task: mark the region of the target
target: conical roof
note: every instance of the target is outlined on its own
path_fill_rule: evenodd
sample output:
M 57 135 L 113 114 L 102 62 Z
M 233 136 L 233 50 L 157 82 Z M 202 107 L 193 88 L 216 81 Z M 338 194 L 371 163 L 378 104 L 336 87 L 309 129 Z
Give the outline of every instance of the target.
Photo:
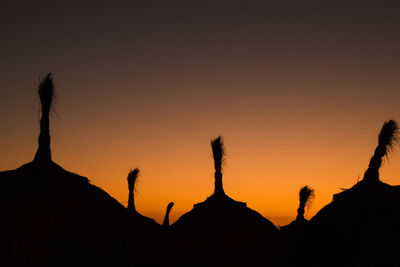
M 397 137 L 397 124 L 393 121 L 387 121 L 384 125 L 379 136 L 379 143 L 363 179 L 351 188 L 334 195 L 333 201 L 318 212 L 310 221 L 311 233 L 314 237 L 313 242 L 310 246 L 314 249 L 317 256 L 316 265 L 333 266 L 375 266 L 398 266 L 397 247 L 392 245 L 397 243 L 400 237 L 400 214 L 399 210 L 400 202 L 400 195 L 399 186 L 392 186 L 379 180 L 379 168 L 382 162 L 382 158 L 387 154 L 387 148 L 391 148 Z
M 175 243 L 173 250 L 179 251 L 179 254 L 174 260 L 181 264 L 191 266 L 195 265 L 202 266 L 246 266 L 250 266 L 256 264 L 267 264 L 273 262 L 272 258 L 276 253 L 279 231 L 272 223 L 257 212 L 247 207 L 246 203 L 233 200 L 225 194 L 222 185 L 222 178 L 221 165 L 223 161 L 223 151 L 222 140 L 220 137 L 212 141 L 212 145 L 215 165 L 215 188 L 214 193 L 203 202 L 194 205 L 193 209 L 179 218 L 171 227 L 171 236 Z
M 136 223 L 136 224 L 140 225 L 141 229 L 142 228 L 144 227 L 159 233 L 160 229 L 161 225 L 160 225 L 153 219 L 145 216 L 139 213 L 136 209 L 134 195 L 135 197 L 135 185 L 139 174 L 139 170 L 137 167 L 129 172 L 127 180 L 128 182 L 129 195 L 128 202 L 128 206 L 127 208 L 130 214 L 134 219 Z
M 304 216 L 305 208 L 311 206 L 312 200 L 314 196 L 314 190 L 307 186 L 305 186 L 300 189 L 299 194 L 299 204 L 298 213 L 296 219 L 289 224 L 285 226 L 280 227 L 280 230 L 286 232 L 290 232 L 288 233 L 295 232 L 292 234 L 296 234 L 296 232 L 301 231 L 308 225 L 308 220 L 304 218 Z
M 39 147 L 34 160 L 14 170 L 0 172 L 0 178 L 2 185 L 0 192 L 0 208 L 2 212 L 2 218 L 0 222 L 0 255 L 3 266 L 122 266 L 145 261 L 148 242 L 142 230 L 135 227 L 136 222 L 128 212 L 126 208 L 104 191 L 90 183 L 87 178 L 78 175 L 65 170 L 51 160 L 50 146 L 49 115 L 54 90 L 52 77 L 49 73 L 40 84 L 39 91 L 42 107 L 41 132 L 39 138 Z
M 296 219 L 289 224 L 285 226 L 280 227 L 281 237 L 283 241 L 282 257 L 282 266 L 302 266 L 301 262 L 299 262 L 299 259 L 302 259 L 303 255 L 309 254 L 308 248 L 304 246 L 304 242 L 309 236 L 309 221 L 306 219 L 304 217 L 305 208 L 311 206 L 312 200 L 314 196 L 314 190 L 307 186 L 305 186 L 300 189 L 299 194 L 299 204 L 298 213 Z

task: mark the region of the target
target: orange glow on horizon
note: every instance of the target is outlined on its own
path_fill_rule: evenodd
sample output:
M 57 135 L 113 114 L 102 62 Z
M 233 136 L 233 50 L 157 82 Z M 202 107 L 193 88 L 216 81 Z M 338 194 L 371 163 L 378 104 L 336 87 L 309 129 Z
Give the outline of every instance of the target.
M 0 65 L 0 148 L 0 170 L 13 169 L 34 159 L 39 131 L 39 100 L 36 94 L 38 78 L 53 71 L 56 94 L 55 112 L 50 119 L 53 160 L 67 170 L 88 177 L 93 184 L 103 189 L 126 207 L 128 195 L 126 178 L 130 169 L 137 167 L 141 170 L 137 186 L 136 205 L 139 212 L 161 223 L 168 203 L 175 202 L 171 215 L 171 223 L 214 192 L 213 161 L 209 139 L 222 135 L 225 143 L 227 164 L 222 172 L 225 192 L 235 200 L 242 201 L 277 225 L 285 225 L 296 217 L 299 187 L 307 184 L 315 190 L 315 199 L 311 208 L 305 215 L 309 219 L 332 200 L 332 195 L 355 184 L 362 177 L 377 144 L 377 136 L 384 121 L 391 119 L 400 121 L 400 52 L 400 35 L 393 30 L 399 28 L 398 7 L 377 1 L 366 4 L 334 1 L 318 5 L 301 1 L 291 3 L 259 1 L 249 3 L 190 1 L 174 4 L 163 1 L 126 1 L 115 4 L 61 1 L 56 5 L 31 1 L 23 4 L 11 1 L 5 4 L 0 17 L 4 39 L 0 43 L 2 54 Z M 396 149 L 381 168 L 381 179 L 391 184 L 400 184 L 400 148 Z
M 259 212 L 278 226 L 284 225 L 295 219 L 298 202 L 298 190 L 303 185 L 308 185 L 315 189 L 316 197 L 311 209 L 306 214 L 306 218 L 311 218 L 318 210 L 331 201 L 333 194 L 339 192 L 341 187 L 348 188 L 355 184 L 358 177 L 362 178 L 363 173 L 377 143 L 377 134 L 381 126 L 381 122 L 377 122 L 365 131 L 351 130 L 350 125 L 343 125 L 343 132 L 337 131 L 329 136 L 318 138 L 312 136 L 314 129 L 297 128 L 297 135 L 291 138 L 291 131 L 268 132 L 269 138 L 262 138 L 262 133 L 234 132 L 224 135 L 227 157 L 223 180 L 225 192 L 234 199 L 245 202 L 251 208 Z M 171 222 L 175 221 L 184 213 L 192 209 L 193 204 L 204 201 L 213 191 L 213 162 L 209 139 L 218 135 L 212 128 L 208 137 L 203 133 L 182 139 L 180 134 L 169 134 L 166 138 L 130 140 L 128 133 L 135 132 L 135 127 L 130 131 L 124 130 L 118 138 L 110 138 L 110 142 L 106 143 L 101 139 L 113 132 L 86 139 L 78 133 L 70 135 L 67 130 L 61 131 L 62 124 L 60 120 L 55 119 L 52 139 L 53 159 L 67 170 L 86 176 L 96 185 L 103 189 L 125 206 L 127 205 L 128 192 L 126 178 L 130 168 L 139 167 L 141 171 L 137 185 L 136 206 L 139 212 L 162 223 L 166 205 L 173 200 L 175 205 L 171 214 Z M 34 155 L 36 138 L 33 134 L 24 143 L 31 142 L 27 149 L 20 144 L 10 144 L 7 155 L 1 154 L 2 170 L 11 169 L 30 160 L 29 155 Z M 400 173 L 400 153 L 395 151 L 390 156 L 389 163 L 385 162 L 381 172 L 382 179 L 391 184 L 398 184 L 397 178 Z

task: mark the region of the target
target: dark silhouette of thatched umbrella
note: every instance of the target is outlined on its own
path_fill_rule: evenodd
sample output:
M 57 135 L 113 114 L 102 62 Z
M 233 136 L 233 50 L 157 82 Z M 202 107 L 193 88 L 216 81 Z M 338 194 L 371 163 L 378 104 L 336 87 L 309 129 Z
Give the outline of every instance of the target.
M 40 135 L 38 141 L 39 145 L 34 160 L 14 170 L 0 172 L 0 179 L 2 184 L 0 195 L 1 218 L 0 223 L 0 266 L 122 266 L 145 261 L 142 251 L 146 249 L 142 246 L 144 238 L 140 230 L 131 226 L 136 222 L 121 204 L 104 191 L 90 183 L 87 178 L 67 171 L 51 160 L 49 117 L 54 96 L 53 76 L 49 74 L 40 82 L 38 91 L 41 103 Z
M 129 172 L 127 179 L 129 192 L 128 203 L 127 209 L 132 219 L 132 223 L 131 227 L 139 230 L 141 238 L 142 246 L 147 250 L 142 250 L 141 255 L 143 259 L 142 262 L 146 263 L 146 265 L 151 264 L 160 264 L 160 258 L 161 260 L 160 251 L 162 247 L 161 243 L 163 239 L 161 229 L 161 225 L 154 220 L 141 214 L 136 210 L 135 201 L 135 189 L 136 184 L 139 174 L 139 169 L 135 168 Z M 134 239 L 131 241 L 136 242 L 136 240 Z
M 309 234 L 308 233 L 309 221 L 304 218 L 305 208 L 311 207 L 312 201 L 314 197 L 314 190 L 308 186 L 302 186 L 299 192 L 299 206 L 297 212 L 297 216 L 295 220 L 289 224 L 285 226 L 280 227 L 280 231 L 281 231 L 285 246 L 284 247 L 282 253 L 285 265 L 289 266 L 293 266 L 298 265 L 298 261 L 303 255 L 307 253 L 307 247 L 304 247 L 304 241 L 308 238 Z
M 297 216 L 295 220 L 288 225 L 284 226 L 279 229 L 282 231 L 286 231 L 290 232 L 299 230 L 299 229 L 303 228 L 308 224 L 308 220 L 304 219 L 305 207 L 309 208 L 311 206 L 313 198 L 314 198 L 314 190 L 307 186 L 305 186 L 300 189 L 299 194 L 299 207 L 297 211 Z
M 174 264 L 179 264 L 189 266 L 255 266 L 269 263 L 273 264 L 273 258 L 276 253 L 279 231 L 271 222 L 252 209 L 248 208 L 244 202 L 235 201 L 226 195 L 223 189 L 222 176 L 222 167 L 224 159 L 224 149 L 222 139 L 223 138 L 219 137 L 211 141 L 211 145 L 214 158 L 215 176 L 215 182 L 214 193 L 203 202 L 194 205 L 194 208 L 189 212 L 181 216 L 171 227 L 171 237 L 174 241 L 174 245 L 172 249 L 175 253 Z
M 138 167 L 133 170 L 131 170 L 127 177 L 129 193 L 128 202 L 128 206 L 127 208 L 129 212 L 134 218 L 136 223 L 139 223 L 143 225 L 142 227 L 146 227 L 151 228 L 158 229 L 161 227 L 160 226 L 155 220 L 148 217 L 144 216 L 137 211 L 135 206 L 135 202 L 134 198 L 135 194 L 135 185 L 138 177 L 139 171 Z
M 310 221 L 310 235 L 313 242 L 309 244 L 309 249 L 314 251 L 315 257 L 315 266 L 399 266 L 398 247 L 393 244 L 398 244 L 400 237 L 400 187 L 389 185 L 379 180 L 379 169 L 382 163 L 382 159 L 392 150 L 398 139 L 398 127 L 395 121 L 391 120 L 384 123 L 378 138 L 378 144 L 362 180 L 349 189 L 334 195 L 333 201 L 318 212 Z

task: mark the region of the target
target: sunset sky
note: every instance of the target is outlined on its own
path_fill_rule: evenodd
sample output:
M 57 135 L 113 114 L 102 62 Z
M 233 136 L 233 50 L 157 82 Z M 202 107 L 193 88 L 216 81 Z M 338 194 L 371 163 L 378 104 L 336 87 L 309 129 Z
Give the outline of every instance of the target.
M 60 3 L 56 1 L 5 1 L 0 8 L 0 148 L 0 170 L 13 169 L 33 159 L 36 150 L 39 131 L 40 104 L 36 92 L 39 79 L 49 72 L 54 72 L 57 100 L 51 123 L 53 160 L 68 170 L 87 177 L 123 204 L 127 205 L 128 191 L 126 179 L 129 169 L 137 167 L 142 171 L 137 184 L 136 206 L 138 211 L 161 222 L 169 201 L 176 202 L 170 218 L 174 221 L 213 192 L 213 165 L 210 139 L 222 135 L 225 142 L 227 158 L 223 179 L 225 192 L 232 198 L 244 202 L 277 225 L 284 225 L 295 218 L 298 204 L 298 189 L 306 184 L 315 189 L 316 198 L 305 218 L 310 218 L 332 199 L 333 194 L 351 186 L 361 179 L 377 143 L 377 136 L 384 121 L 390 119 L 400 120 L 400 33 L 399 4 L 394 1 L 320 1 L 310 2 L 296 1 L 267 4 L 262 1 L 177 1 L 81 1 Z M 400 184 L 400 147 L 385 161 L 380 178 L 390 184 Z

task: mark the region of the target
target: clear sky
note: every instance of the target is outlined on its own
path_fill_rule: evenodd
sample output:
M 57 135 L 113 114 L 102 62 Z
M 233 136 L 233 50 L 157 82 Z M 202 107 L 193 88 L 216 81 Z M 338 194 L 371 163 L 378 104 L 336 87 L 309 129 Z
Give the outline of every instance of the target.
M 139 1 L 70 1 L 63 3 L 56 1 L 3 1 L 0 10 L 0 148 L 0 170 L 12 169 L 33 159 L 39 131 L 39 102 L 36 92 L 38 80 L 48 72 L 54 72 L 57 97 L 55 112 L 51 119 L 53 159 L 68 170 L 87 177 L 126 206 L 128 193 L 126 179 L 129 169 L 138 167 L 141 171 L 137 187 L 136 204 L 138 211 L 161 222 L 167 205 L 171 201 L 176 202 L 170 218 L 174 221 L 213 192 L 213 167 L 210 139 L 222 135 L 226 144 L 227 162 L 223 177 L 225 192 L 233 198 L 245 202 L 277 225 L 283 225 L 295 218 L 298 201 L 298 190 L 303 184 L 315 188 L 316 199 L 305 217 L 309 218 L 330 202 L 333 194 L 351 186 L 363 175 L 377 142 L 377 135 L 384 121 L 392 118 L 400 121 L 400 33 L 399 4 L 394 1 L 314 1 L 282 1 L 278 4 L 243 1 Z M 381 178 L 391 184 L 400 184 L 400 148 L 383 165 Z

